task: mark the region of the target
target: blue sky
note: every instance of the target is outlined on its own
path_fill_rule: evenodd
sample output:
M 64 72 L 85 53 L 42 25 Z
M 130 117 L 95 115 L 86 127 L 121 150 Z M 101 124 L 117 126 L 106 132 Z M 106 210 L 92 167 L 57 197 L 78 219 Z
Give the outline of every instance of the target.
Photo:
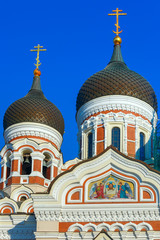
M 1 83 L 0 120 L 0 147 L 4 147 L 3 132 L 3 117 L 6 110 L 11 103 L 27 94 L 32 84 L 34 65 L 36 55 L 30 52 L 34 45 L 40 44 L 47 48 L 47 52 L 40 53 L 40 60 L 42 63 L 40 69 L 42 73 L 41 78 L 42 89 L 46 97 L 56 105 L 62 113 L 65 123 L 65 128 L 64 141 L 62 145 L 63 156 L 65 161 L 75 158 L 78 154 L 77 133 L 77 127 L 75 118 L 76 110 L 76 99 L 79 89 L 88 77 L 105 67 L 109 61 L 111 57 L 113 49 L 113 41 L 114 35 L 111 30 L 115 28 L 115 17 L 106 15 L 118 7 L 128 14 L 120 18 L 120 25 L 123 30 L 122 36 L 122 51 L 123 57 L 129 68 L 139 73 L 148 80 L 155 90 L 159 103 L 160 101 L 160 67 L 159 56 L 160 52 L 159 41 L 160 34 L 159 29 L 159 18 L 160 0 L 155 0 L 151 1 L 137 0 L 132 1 L 126 0 L 87 0 L 75 1 L 71 0 L 67 1 L 63 0 L 59 1 L 52 0 L 40 1 L 29 0 L 25 1 L 1 1 L 0 14 L 0 30 L 1 34 L 0 41 L 0 79 Z

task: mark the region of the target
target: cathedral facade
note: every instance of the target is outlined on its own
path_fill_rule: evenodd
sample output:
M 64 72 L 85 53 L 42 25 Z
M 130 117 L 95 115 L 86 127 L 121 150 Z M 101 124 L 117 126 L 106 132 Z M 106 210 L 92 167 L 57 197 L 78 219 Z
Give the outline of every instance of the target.
M 106 67 L 89 78 L 83 85 L 78 93 L 76 105 L 76 118 L 78 129 L 79 157 L 68 161 L 64 165 L 61 151 L 64 129 L 64 119 L 58 108 L 45 97 L 41 88 L 40 79 L 41 72 L 38 68 L 39 58 L 35 69 L 32 87 L 26 96 L 12 103 L 6 111 L 3 122 L 5 145 L 1 151 L 0 211 L 0 239 L 31 240 L 73 240 L 77 239 L 96 240 L 119 240 L 123 239 L 156 240 L 160 239 L 160 172 L 154 168 L 154 138 L 157 122 L 157 102 L 155 92 L 147 80 L 137 73 L 129 69 L 123 59 L 121 51 L 121 39 L 117 34 L 114 40 L 114 47 L 111 59 Z M 40 46 L 38 44 L 37 52 Z

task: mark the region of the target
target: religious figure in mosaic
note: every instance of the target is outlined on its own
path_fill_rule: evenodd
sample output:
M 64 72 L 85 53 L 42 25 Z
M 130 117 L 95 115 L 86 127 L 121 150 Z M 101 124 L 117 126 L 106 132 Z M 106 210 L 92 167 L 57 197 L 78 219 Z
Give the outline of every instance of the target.
M 97 181 L 97 182 L 90 183 L 89 187 L 89 191 L 88 198 L 93 200 L 94 199 L 133 199 L 134 197 L 134 187 L 133 183 L 119 179 L 111 175 L 110 175 L 107 177 L 102 179 Z
M 101 182 L 96 188 L 96 194 L 98 195 L 94 197 L 97 198 L 102 199 L 100 198 L 105 198 L 104 193 L 104 186 Z

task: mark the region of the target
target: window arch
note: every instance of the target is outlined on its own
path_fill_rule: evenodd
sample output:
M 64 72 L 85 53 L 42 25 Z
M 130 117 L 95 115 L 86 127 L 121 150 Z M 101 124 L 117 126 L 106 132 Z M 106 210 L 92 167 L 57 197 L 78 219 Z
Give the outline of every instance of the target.
M 10 178 L 9 177 L 11 173 L 11 162 L 10 157 L 11 153 L 8 153 L 7 156 L 7 174 L 6 178 Z
M 120 128 L 116 127 L 115 127 L 113 128 L 112 129 L 112 146 L 116 147 L 120 152 Z
M 45 178 L 50 179 L 50 170 L 51 172 L 50 166 L 49 168 L 47 164 L 51 159 L 51 158 L 50 154 L 46 153 L 44 153 L 45 159 L 44 157 L 43 164 L 43 171 L 42 169 L 43 173 L 42 173 Z
M 23 152 L 23 156 L 22 169 L 22 175 L 27 175 L 31 174 L 32 164 L 31 151 L 29 150 L 27 150 Z
M 26 196 L 21 196 L 19 200 L 21 202 L 23 202 L 28 199 L 27 198 Z
M 88 135 L 88 158 L 91 158 L 93 155 L 93 134 L 90 132 Z
M 140 160 L 144 161 L 145 159 L 145 134 L 141 132 L 140 133 Z

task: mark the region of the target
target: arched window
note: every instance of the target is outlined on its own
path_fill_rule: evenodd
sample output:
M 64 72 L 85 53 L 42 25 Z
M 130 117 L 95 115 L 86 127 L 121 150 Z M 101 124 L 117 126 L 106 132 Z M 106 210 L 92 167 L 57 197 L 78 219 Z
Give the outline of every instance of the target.
M 19 201 L 22 202 L 23 202 L 28 199 L 27 198 L 26 196 L 22 196 Z
M 10 175 L 11 171 L 11 162 L 10 157 L 11 153 L 8 152 L 7 157 L 7 162 L 6 164 L 7 168 L 6 177 L 7 179 Z M 4 173 L 4 167 L 3 169 L 3 175 Z
M 29 175 L 31 173 L 32 165 L 32 159 L 30 154 L 32 153 L 30 152 L 24 152 L 23 155 L 22 170 L 22 175 Z
M 46 179 L 47 177 L 47 161 L 45 160 L 43 160 L 43 175 Z
M 93 135 L 94 134 L 90 133 L 88 135 L 88 158 L 91 158 L 93 155 Z
M 7 179 L 10 175 L 11 173 L 11 161 L 12 160 L 8 159 L 7 164 L 7 177 L 6 175 Z
M 44 153 L 45 159 L 43 161 L 43 173 L 42 173 L 45 178 L 50 179 L 50 169 L 51 171 L 50 167 L 47 166 L 47 163 L 51 160 L 51 156 L 47 153 Z
M 120 152 L 120 129 L 118 127 L 114 127 L 112 130 L 112 146 L 116 147 Z
M 140 160 L 144 161 L 145 159 L 145 137 L 144 133 L 140 132 Z

